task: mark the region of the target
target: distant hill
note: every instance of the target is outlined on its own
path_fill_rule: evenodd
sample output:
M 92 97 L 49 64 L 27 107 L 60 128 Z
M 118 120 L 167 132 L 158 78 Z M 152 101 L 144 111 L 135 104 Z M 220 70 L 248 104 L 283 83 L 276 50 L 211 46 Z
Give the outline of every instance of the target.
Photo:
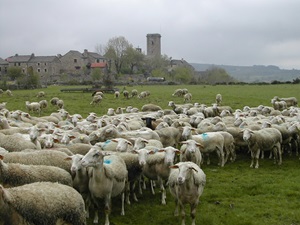
M 252 83 L 253 82 L 266 82 L 279 81 L 283 82 L 288 81 L 293 81 L 293 79 L 300 78 L 300 70 L 294 70 L 296 69 L 291 70 L 281 69 L 279 67 L 271 65 L 267 66 L 262 65 L 244 66 L 221 65 L 211 64 L 189 63 L 194 67 L 196 71 L 204 71 L 213 67 L 217 67 L 225 69 L 228 74 L 232 77 L 242 82 Z

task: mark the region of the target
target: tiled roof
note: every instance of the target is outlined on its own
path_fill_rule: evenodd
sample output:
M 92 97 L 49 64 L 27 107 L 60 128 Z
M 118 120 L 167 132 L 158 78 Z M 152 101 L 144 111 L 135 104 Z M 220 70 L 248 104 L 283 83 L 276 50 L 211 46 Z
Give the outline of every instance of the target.
M 8 62 L 4 60 L 1 58 L 0 59 L 0 65 L 8 65 Z
M 28 62 L 32 55 L 16 55 L 14 56 L 8 57 L 6 60 L 6 61 L 11 62 Z
M 54 58 L 58 58 L 55 56 L 35 56 L 37 57 L 33 57 L 30 61 L 31 62 L 52 62 L 56 59 Z
M 91 64 L 91 68 L 105 68 L 106 67 L 106 63 L 105 62 L 102 62 L 98 63 L 93 63 Z

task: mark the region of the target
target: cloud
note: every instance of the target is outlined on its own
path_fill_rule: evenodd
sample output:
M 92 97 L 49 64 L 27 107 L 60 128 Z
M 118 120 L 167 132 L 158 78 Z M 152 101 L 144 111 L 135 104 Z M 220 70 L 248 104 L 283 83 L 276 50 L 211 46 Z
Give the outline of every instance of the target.
M 100 44 L 105 45 L 111 37 L 123 36 L 136 47 L 140 47 L 146 53 L 146 34 L 151 33 L 161 33 L 162 53 L 174 58 L 183 58 L 190 62 L 238 65 L 270 64 L 285 68 L 295 68 L 300 69 L 299 53 L 300 31 L 298 27 L 300 2 L 296 0 L 254 0 L 250 1 L 232 0 L 191 0 L 187 1 L 175 0 L 129 0 L 125 1 L 117 0 L 89 0 L 85 1 L 77 0 L 46 0 L 42 1 L 30 0 L 0 0 L 0 18 L 2 22 L 0 26 L 0 57 L 5 58 L 16 53 L 21 54 L 51 55 L 64 54 L 71 50 L 83 51 L 85 49 L 95 52 L 95 47 Z

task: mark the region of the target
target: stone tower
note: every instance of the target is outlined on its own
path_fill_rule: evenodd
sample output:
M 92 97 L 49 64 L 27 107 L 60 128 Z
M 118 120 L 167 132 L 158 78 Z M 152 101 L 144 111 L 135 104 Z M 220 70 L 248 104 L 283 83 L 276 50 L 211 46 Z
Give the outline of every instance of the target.
M 157 34 L 147 34 L 147 56 L 160 56 L 161 54 L 161 35 L 156 33 Z

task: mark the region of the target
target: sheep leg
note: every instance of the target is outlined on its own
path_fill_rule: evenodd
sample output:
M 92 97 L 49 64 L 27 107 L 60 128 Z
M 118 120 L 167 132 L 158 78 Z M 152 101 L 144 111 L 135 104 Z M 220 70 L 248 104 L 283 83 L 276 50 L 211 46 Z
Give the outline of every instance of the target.
M 131 182 L 127 181 L 126 184 L 126 202 L 129 206 L 131 204 L 130 199 L 131 190 L 130 185 Z
M 175 205 L 174 216 L 178 216 L 179 214 L 179 209 L 178 196 L 175 198 Z
M 109 220 L 109 216 L 111 211 L 111 194 L 108 194 L 105 198 L 105 225 L 109 225 L 110 224 Z
M 162 205 L 166 205 L 166 191 L 164 187 L 163 181 L 159 176 L 158 181 L 160 185 L 161 194 L 163 195 L 161 195 L 162 199 L 161 198 Z
M 252 168 L 254 164 L 254 153 L 251 149 L 251 161 L 250 168 Z
M 196 214 L 197 204 L 193 203 L 195 204 L 192 204 L 190 205 L 191 211 L 192 225 L 193 225 L 197 224 L 195 222 Z
M 122 203 L 121 201 L 122 208 L 121 211 L 121 215 L 125 215 L 125 208 L 124 204 L 125 200 L 125 194 L 124 191 L 121 195 L 121 199 Z
M 154 185 L 155 187 L 154 182 L 153 180 L 150 180 L 151 193 L 154 195 L 155 195 Z
M 256 165 L 255 166 L 256 169 L 259 168 L 259 161 L 260 149 L 258 149 L 255 156 Z
M 180 202 L 181 216 L 182 221 L 181 225 L 185 225 L 185 209 L 184 205 Z

